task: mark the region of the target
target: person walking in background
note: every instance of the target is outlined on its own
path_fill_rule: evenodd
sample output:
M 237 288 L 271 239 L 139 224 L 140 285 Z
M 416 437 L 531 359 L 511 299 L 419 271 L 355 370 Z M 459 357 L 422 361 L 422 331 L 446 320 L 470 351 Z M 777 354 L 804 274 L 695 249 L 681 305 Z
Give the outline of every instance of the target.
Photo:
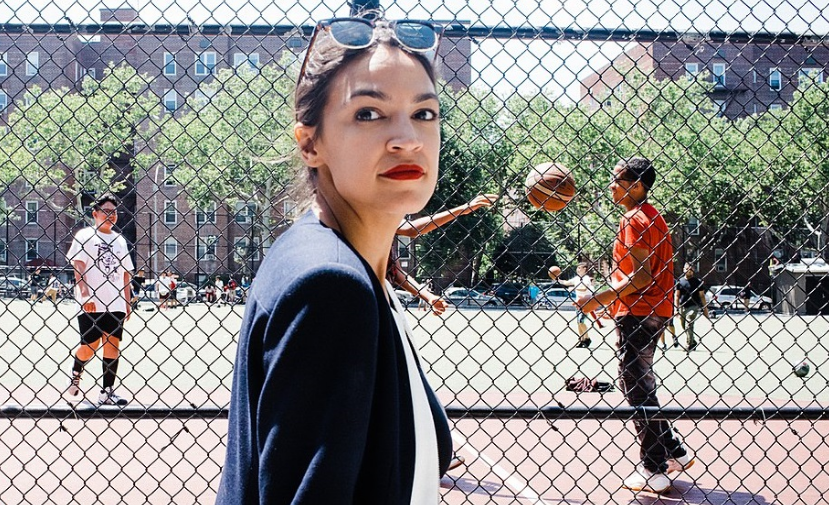
M 46 285 L 46 288 L 44 292 L 44 296 L 49 298 L 52 300 L 53 304 L 57 304 L 57 298 L 60 291 L 61 285 L 56 275 L 55 275 L 53 271 L 50 275 Z
M 680 318 L 680 324 L 686 335 L 688 352 L 695 350 L 699 343 L 695 335 L 694 325 L 701 309 L 707 319 L 709 316 L 702 280 L 696 277 L 694 269 L 687 263 L 684 267 L 684 276 L 676 285 L 674 306 L 679 308 Z
M 749 285 L 744 285 L 746 286 L 741 287 L 739 292 L 738 297 L 742 303 L 746 314 L 750 314 L 751 289 Z
M 625 209 L 613 247 L 613 265 L 610 288 L 597 293 L 579 297 L 577 303 L 585 313 L 609 305 L 616 324 L 621 387 L 627 400 L 633 407 L 659 407 L 656 379 L 653 369 L 653 357 L 656 344 L 673 314 L 672 293 L 674 286 L 673 263 L 673 248 L 668 227 L 663 217 L 648 201 L 648 195 L 656 180 L 656 172 L 650 160 L 639 157 L 621 160 L 613 170 L 610 191 L 614 202 Z M 640 462 L 633 474 L 624 480 L 623 487 L 638 491 L 642 490 L 659 493 L 670 489 L 671 481 L 667 474 L 669 470 L 684 471 L 695 463 L 693 455 L 684 447 L 667 421 L 654 419 L 636 419 L 635 426 L 640 445 Z
M 257 274 L 243 318 L 233 379 L 226 458 L 216 504 L 239 505 L 264 503 L 389 505 L 394 504 L 438 505 L 440 481 L 450 461 L 452 443 L 446 414 L 420 368 L 404 311 L 386 278 L 391 248 L 403 216 L 421 211 L 434 192 L 438 174 L 440 142 L 440 108 L 432 57 L 438 45 L 438 31 L 428 23 L 340 17 L 317 25 L 300 71 L 295 96 L 296 125 L 294 131 L 304 168 L 301 178 L 310 186 L 311 208 L 274 242 Z
M 132 281 L 132 285 L 133 295 L 132 304 L 134 310 L 136 308 L 141 297 L 144 284 L 146 277 L 144 269 L 139 269 L 135 276 L 133 276 Z
M 133 266 L 126 240 L 112 227 L 116 224 L 119 201 L 112 193 L 104 193 L 93 203 L 92 210 L 94 225 L 78 230 L 66 257 L 74 268 L 76 284 L 76 296 L 82 310 L 77 319 L 81 337 L 81 343 L 75 354 L 67 395 L 74 401 L 82 398 L 80 385 L 85 365 L 91 360 L 99 346 L 103 346 L 103 379 L 98 401 L 100 405 L 126 406 L 128 400 L 114 393 L 114 387 L 119 363 L 123 326 L 131 312 L 132 291 L 130 282 Z
M 584 298 L 590 295 L 594 289 L 592 278 L 588 274 L 588 264 L 585 262 L 580 262 L 577 266 L 576 276 L 568 280 L 560 280 L 559 275 L 561 271 L 559 267 L 551 267 L 548 271 L 548 276 L 553 280 L 564 286 L 573 288 L 577 298 Z M 580 308 L 577 312 L 577 321 L 579 337 L 577 348 L 589 348 L 592 342 L 588 332 L 588 320 L 587 316 Z
M 226 299 L 227 303 L 231 304 L 235 304 L 237 300 L 237 291 L 238 285 L 234 278 L 230 276 L 226 285 L 225 284 L 226 295 Z
M 44 294 L 43 286 L 44 278 L 41 272 L 41 268 L 37 268 L 30 276 L 30 300 L 32 303 L 42 301 Z
M 163 270 L 157 279 L 155 287 L 158 294 L 159 304 L 159 311 L 170 307 L 171 289 L 171 285 L 172 279 L 166 270 Z
M 221 276 L 216 276 L 214 280 L 214 285 L 218 299 L 218 304 L 220 305 L 226 302 L 226 296 L 225 287 L 224 283 L 220 277 Z

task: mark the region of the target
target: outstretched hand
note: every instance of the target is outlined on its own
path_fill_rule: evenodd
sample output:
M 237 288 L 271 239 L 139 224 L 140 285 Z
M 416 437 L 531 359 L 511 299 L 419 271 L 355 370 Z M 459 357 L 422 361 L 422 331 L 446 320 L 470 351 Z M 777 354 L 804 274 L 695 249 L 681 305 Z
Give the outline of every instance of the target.
M 448 304 L 444 298 L 440 297 L 431 302 L 431 309 L 433 314 L 438 316 L 443 314 L 447 310 Z
M 474 211 L 480 208 L 485 207 L 490 207 L 498 200 L 499 196 L 496 194 L 483 194 L 477 196 L 468 202 L 468 206 L 470 211 Z

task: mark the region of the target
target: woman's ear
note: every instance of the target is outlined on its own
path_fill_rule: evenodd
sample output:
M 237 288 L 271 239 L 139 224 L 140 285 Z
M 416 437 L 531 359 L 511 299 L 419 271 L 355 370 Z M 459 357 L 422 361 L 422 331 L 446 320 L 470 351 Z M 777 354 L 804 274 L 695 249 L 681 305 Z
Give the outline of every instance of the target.
M 302 158 L 307 167 L 317 167 L 321 164 L 318 159 L 318 154 L 315 147 L 315 136 L 316 128 L 307 126 L 301 123 L 296 123 L 294 129 L 294 133 L 300 152 Z

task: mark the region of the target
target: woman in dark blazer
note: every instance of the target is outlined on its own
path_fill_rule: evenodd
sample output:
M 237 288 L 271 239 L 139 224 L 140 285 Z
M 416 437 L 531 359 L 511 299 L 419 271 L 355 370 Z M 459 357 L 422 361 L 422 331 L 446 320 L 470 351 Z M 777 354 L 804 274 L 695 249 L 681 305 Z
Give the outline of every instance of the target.
M 438 32 L 426 23 L 348 18 L 318 24 L 297 82 L 295 133 L 311 193 L 311 209 L 273 244 L 252 285 L 239 340 L 231 400 L 227 454 L 217 504 L 436 504 L 439 499 L 439 480 L 449 464 L 452 445 L 445 413 L 420 368 L 403 310 L 385 278 L 390 247 L 403 216 L 422 210 L 432 194 L 437 180 L 439 145 L 439 109 L 432 55 L 438 44 Z

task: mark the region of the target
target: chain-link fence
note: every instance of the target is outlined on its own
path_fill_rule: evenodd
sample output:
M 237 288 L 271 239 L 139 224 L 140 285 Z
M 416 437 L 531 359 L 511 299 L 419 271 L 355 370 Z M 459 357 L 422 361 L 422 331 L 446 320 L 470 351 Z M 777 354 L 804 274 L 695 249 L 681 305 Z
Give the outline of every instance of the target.
M 5 503 L 213 503 L 224 461 L 228 405 L 237 338 L 249 289 L 269 248 L 300 214 L 289 186 L 294 165 L 292 90 L 316 21 L 350 14 L 362 5 L 385 8 L 387 17 L 432 20 L 444 28 L 440 47 L 442 126 L 441 174 L 436 194 L 419 218 L 452 209 L 453 222 L 424 235 L 403 226 L 395 251 L 400 267 L 422 283 L 421 292 L 400 290 L 430 382 L 449 412 L 456 454 L 466 461 L 441 481 L 445 503 L 654 503 L 815 504 L 827 502 L 827 331 L 829 327 L 829 265 L 824 261 L 829 227 L 829 74 L 829 10 L 819 2 L 452 2 L 422 1 L 281 4 L 276 2 L 147 4 L 60 3 L 43 0 L 0 4 L 0 177 L 3 183 L 0 241 L 0 382 L 0 502 Z M 617 161 L 635 156 L 651 158 L 659 174 L 649 196 L 671 228 L 675 278 L 696 272 L 690 298 L 678 298 L 675 322 L 652 350 L 661 407 L 629 407 L 619 384 L 616 326 L 607 309 L 586 317 L 571 303 L 583 289 L 602 290 L 612 281 L 614 240 L 622 214 L 609 189 Z M 639 462 L 635 423 L 670 419 L 697 463 L 673 475 L 673 489 L 663 497 L 637 495 L 619 486 Z M 134 303 L 118 350 L 111 341 L 77 359 L 80 341 L 116 322 L 77 319 L 90 286 L 113 287 L 124 269 L 132 270 Z M 569 168 L 577 189 L 575 198 L 559 212 L 536 211 L 525 196 L 529 169 L 549 161 Z M 106 282 L 77 278 L 70 261 L 92 257 L 82 231 L 93 222 L 110 222 L 123 241 L 94 243 L 110 256 Z M 429 289 L 450 307 L 438 316 Z M 71 382 L 80 361 L 87 361 L 80 381 Z M 547 272 L 552 265 L 563 270 L 554 280 Z

